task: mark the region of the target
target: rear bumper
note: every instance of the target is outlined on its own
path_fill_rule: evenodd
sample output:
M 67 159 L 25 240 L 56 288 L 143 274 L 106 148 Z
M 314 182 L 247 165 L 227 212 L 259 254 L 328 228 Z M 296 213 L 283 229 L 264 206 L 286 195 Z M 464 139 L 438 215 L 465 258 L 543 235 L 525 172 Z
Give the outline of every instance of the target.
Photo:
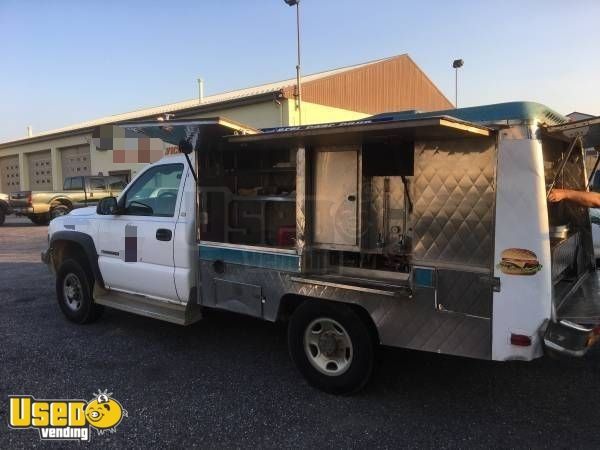
M 595 346 L 600 340 L 600 327 L 590 328 L 566 320 L 562 320 L 558 322 L 549 322 L 547 325 L 543 335 L 544 351 L 570 357 L 583 357 L 591 347 Z
M 19 215 L 23 215 L 34 214 L 35 212 L 34 208 L 30 206 L 28 207 L 12 207 L 12 210 L 14 214 Z

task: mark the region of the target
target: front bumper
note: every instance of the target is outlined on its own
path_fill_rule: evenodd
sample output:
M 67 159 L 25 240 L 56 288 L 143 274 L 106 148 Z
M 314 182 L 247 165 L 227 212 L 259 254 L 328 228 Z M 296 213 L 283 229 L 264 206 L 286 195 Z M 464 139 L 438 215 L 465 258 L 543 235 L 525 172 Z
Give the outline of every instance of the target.
M 52 256 L 52 249 L 50 246 L 49 248 L 41 252 L 41 260 L 44 264 L 49 265 L 51 264 L 52 259 L 51 254 Z

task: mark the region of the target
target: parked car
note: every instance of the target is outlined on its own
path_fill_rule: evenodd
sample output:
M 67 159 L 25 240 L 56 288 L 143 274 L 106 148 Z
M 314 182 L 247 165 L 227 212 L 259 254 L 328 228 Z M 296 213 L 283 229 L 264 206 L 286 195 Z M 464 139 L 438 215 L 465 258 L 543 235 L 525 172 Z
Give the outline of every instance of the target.
M 44 191 L 21 191 L 9 193 L 9 204 L 15 214 L 28 217 L 34 224 L 45 225 L 55 218 L 67 214 L 73 209 L 93 205 L 103 198 L 115 195 L 121 192 L 126 184 L 121 178 L 112 176 L 77 176 L 65 178 L 62 192 Z
M 0 226 L 4 224 L 6 215 L 8 215 L 12 213 L 11 208 L 9 204 L 8 198 L 8 194 L 0 193 Z

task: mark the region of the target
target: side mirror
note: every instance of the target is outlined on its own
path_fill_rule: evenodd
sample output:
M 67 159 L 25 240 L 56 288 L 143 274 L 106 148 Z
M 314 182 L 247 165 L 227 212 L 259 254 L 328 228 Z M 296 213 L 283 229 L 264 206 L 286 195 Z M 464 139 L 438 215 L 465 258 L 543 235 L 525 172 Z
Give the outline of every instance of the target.
M 97 206 L 97 215 L 115 215 L 118 209 L 117 204 L 117 199 L 114 197 L 105 197 L 100 200 Z
M 192 143 L 187 140 L 183 139 L 178 143 L 178 148 L 179 152 L 188 155 L 186 154 L 191 154 L 193 151 L 193 147 Z

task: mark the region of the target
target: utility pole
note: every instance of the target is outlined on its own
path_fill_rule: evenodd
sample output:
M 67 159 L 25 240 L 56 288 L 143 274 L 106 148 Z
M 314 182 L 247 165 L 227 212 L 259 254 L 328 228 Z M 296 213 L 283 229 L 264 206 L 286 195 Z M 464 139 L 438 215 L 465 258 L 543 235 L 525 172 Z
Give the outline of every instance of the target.
M 299 6 L 300 0 L 283 0 L 289 6 L 296 6 L 297 38 L 297 54 L 296 77 L 296 87 L 295 91 L 296 103 L 296 107 L 298 111 L 299 121 L 299 125 L 303 124 L 302 123 L 301 102 L 301 58 L 300 35 L 300 17 Z

